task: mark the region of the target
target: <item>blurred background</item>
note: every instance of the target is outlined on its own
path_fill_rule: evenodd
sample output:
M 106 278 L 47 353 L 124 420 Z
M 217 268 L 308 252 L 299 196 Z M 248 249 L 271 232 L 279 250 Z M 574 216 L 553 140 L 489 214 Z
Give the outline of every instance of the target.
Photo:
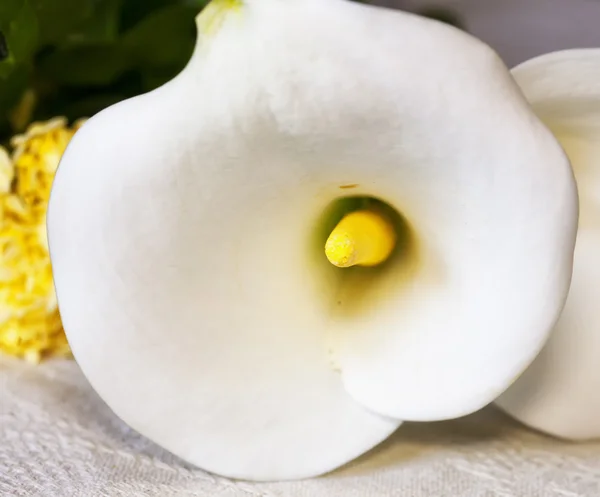
M 195 38 L 194 17 L 206 4 L 206 0 L 0 0 L 0 142 L 5 144 L 12 134 L 23 131 L 32 120 L 41 120 L 62 114 L 71 119 L 92 115 L 103 108 L 120 100 L 152 89 L 173 77 L 183 66 L 190 56 Z M 600 0 L 375 0 L 371 3 L 414 12 L 453 24 L 481 38 L 497 50 L 509 66 L 545 52 L 574 47 L 600 47 Z
M 510 67 L 538 55 L 549 52 L 569 48 L 600 47 L 600 0 L 379 0 L 378 4 L 426 14 L 443 13 L 442 17 L 458 18 L 465 29 L 494 47 Z

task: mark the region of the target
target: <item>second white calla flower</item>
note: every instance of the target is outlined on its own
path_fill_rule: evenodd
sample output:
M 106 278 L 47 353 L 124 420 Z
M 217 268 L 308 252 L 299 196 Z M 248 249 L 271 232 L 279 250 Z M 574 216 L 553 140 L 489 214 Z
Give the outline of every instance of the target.
M 573 281 L 565 308 L 550 340 L 534 363 L 516 383 L 498 402 L 506 411 L 530 426 L 560 437 L 575 439 L 600 438 L 600 49 L 584 49 L 553 53 L 532 60 L 514 69 L 513 74 L 537 114 L 553 131 L 571 159 L 579 189 L 580 215 L 575 256 Z
M 95 389 L 120 417 L 143 434 L 192 463 L 219 474 L 256 480 L 300 478 L 325 473 L 351 460 L 386 438 L 404 420 L 435 420 L 468 414 L 493 400 L 529 365 L 544 343 L 561 310 L 568 291 L 577 222 L 577 193 L 568 160 L 550 132 L 535 117 L 503 64 L 487 46 L 452 27 L 414 16 L 337 0 L 250 0 L 243 2 L 216 1 L 198 18 L 199 44 L 186 70 L 160 89 L 114 106 L 89 120 L 72 140 L 58 170 L 49 210 L 50 246 L 62 318 L 75 356 Z M 376 266 L 336 267 L 326 259 L 342 266 L 359 260 Z M 353 209 L 362 214 L 334 228 Z M 373 230 L 374 236 L 360 238 L 362 230 Z

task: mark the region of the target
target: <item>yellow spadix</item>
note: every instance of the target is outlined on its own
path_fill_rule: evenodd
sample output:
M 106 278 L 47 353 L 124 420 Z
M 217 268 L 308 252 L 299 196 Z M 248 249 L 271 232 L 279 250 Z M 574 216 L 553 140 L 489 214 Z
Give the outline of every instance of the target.
M 396 245 L 396 232 L 391 220 L 385 215 L 377 210 L 367 209 L 349 213 L 339 222 L 330 235 L 325 245 L 325 252 L 328 259 L 333 265 L 345 268 L 357 265 L 362 266 L 375 266 L 382 263 L 388 259 Z

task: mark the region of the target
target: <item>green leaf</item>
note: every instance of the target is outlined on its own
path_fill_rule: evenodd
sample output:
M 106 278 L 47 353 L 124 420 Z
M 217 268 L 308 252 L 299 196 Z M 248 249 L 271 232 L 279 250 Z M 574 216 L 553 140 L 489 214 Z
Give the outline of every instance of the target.
M 82 99 L 71 101 L 67 105 L 61 106 L 61 113 L 65 115 L 70 119 L 77 119 L 92 116 L 101 110 L 127 98 L 127 95 L 108 93 L 100 93 Z
M 0 5 L 0 28 L 5 29 L 12 19 L 16 17 L 21 10 L 24 4 L 29 2 L 24 2 L 20 0 L 4 0 Z
M 127 55 L 115 45 L 103 46 L 77 47 L 57 50 L 44 57 L 40 61 L 38 68 L 41 76 L 61 84 L 78 86 L 87 85 L 97 86 L 108 85 L 121 75 L 129 67 L 129 61 Z
M 25 91 L 27 87 L 30 71 L 28 67 L 24 65 L 15 65 L 9 76 L 3 80 L 0 80 L 1 89 L 0 94 L 0 114 L 4 117 L 12 107 L 18 103 L 18 101 Z
M 0 63 L 0 81 L 7 78 L 10 75 L 17 65 L 29 64 L 37 47 L 38 33 L 38 25 L 35 13 L 27 0 L 3 0 L 0 9 L 0 29 L 4 35 L 7 55 Z
M 67 114 L 73 117 L 93 114 L 115 102 L 153 89 L 174 77 L 188 61 L 196 41 L 195 18 L 209 0 L 0 0 L 0 30 L 5 37 L 5 45 L 0 39 L 0 141 L 7 137 L 10 130 L 7 119 L 10 110 L 14 109 L 27 89 L 32 89 L 38 98 L 33 119 L 46 119 L 54 115 Z
M 181 0 L 182 5 L 184 5 L 192 8 L 196 10 L 196 15 L 200 13 L 203 8 L 209 3 L 210 3 L 210 0 Z
M 29 0 L 35 12 L 39 22 L 40 36 L 40 42 L 42 45 L 59 43 L 65 39 L 83 23 L 88 21 L 93 18 L 94 12 L 94 7 L 99 0 Z
M 7 59 L 9 55 L 7 43 L 4 35 L 0 30 L 0 61 Z
M 152 68 L 142 72 L 141 74 L 142 78 L 143 91 L 146 92 L 150 91 L 166 83 L 175 77 L 182 68 L 178 66 L 165 66 L 158 68 Z
M 30 68 L 25 65 L 14 65 L 10 74 L 5 79 L 0 79 L 0 141 L 2 141 L 5 135 L 9 133 L 10 129 L 8 119 L 9 113 L 18 103 L 27 88 L 28 82 L 30 78 Z
M 158 10 L 147 17 L 123 35 L 122 44 L 123 49 L 129 53 L 132 59 L 138 66 L 145 67 L 176 66 L 182 68 L 189 59 L 194 48 L 196 37 L 195 19 L 196 9 L 179 5 L 174 5 Z
M 156 11 L 174 4 L 174 0 L 126 0 L 122 6 L 120 20 L 120 24 L 123 30 L 128 30 L 141 21 L 146 17 Z
M 93 13 L 93 15 L 74 27 L 72 31 L 66 34 L 64 39 L 61 44 L 69 46 L 79 45 L 102 44 L 109 44 L 115 42 L 118 36 L 120 10 L 122 4 L 122 0 L 102 0 L 96 3 Z

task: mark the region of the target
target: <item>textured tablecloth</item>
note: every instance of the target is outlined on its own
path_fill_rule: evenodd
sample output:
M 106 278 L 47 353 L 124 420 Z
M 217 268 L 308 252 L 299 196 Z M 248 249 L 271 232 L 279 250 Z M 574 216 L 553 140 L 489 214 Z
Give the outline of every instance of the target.
M 73 361 L 54 361 L 37 367 L 0 357 L 0 496 L 87 497 L 105 496 L 214 497 L 372 497 L 376 496 L 429 497 L 442 496 L 463 497 L 572 497 L 579 496 L 600 497 L 600 443 L 572 444 L 558 441 L 527 430 L 494 409 L 488 409 L 469 417 L 449 422 L 425 424 L 406 424 L 382 446 L 344 468 L 322 478 L 292 483 L 256 484 L 234 482 L 207 474 L 186 464 L 160 449 L 125 426 L 94 393 Z

